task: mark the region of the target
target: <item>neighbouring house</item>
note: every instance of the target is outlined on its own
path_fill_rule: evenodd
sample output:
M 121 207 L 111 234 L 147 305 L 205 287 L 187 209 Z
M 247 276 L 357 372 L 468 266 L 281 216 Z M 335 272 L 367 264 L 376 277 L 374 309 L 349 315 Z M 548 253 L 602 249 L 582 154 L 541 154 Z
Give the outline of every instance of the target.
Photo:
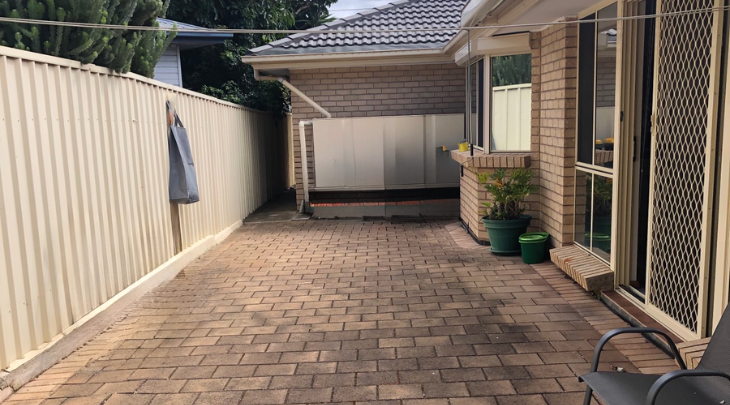
M 181 63 L 181 51 L 183 51 L 223 43 L 225 40 L 233 38 L 233 34 L 224 33 L 208 32 L 204 28 L 167 19 L 159 18 L 157 20 L 161 28 L 173 29 L 175 27 L 182 29 L 191 29 L 200 30 L 200 32 L 178 32 L 170 45 L 164 52 L 155 68 L 155 79 L 168 84 L 183 87 L 183 83 Z
M 411 216 L 457 215 L 459 208 L 459 165 L 451 159 L 448 151 L 464 139 L 465 82 L 465 69 L 455 64 L 454 53 L 466 42 L 466 35 L 455 30 L 441 31 L 378 33 L 297 34 L 250 51 L 243 61 L 253 66 L 260 80 L 280 80 L 292 90 L 292 111 L 294 124 L 303 123 L 302 136 L 295 136 L 297 202 L 318 217 Z M 458 27 L 465 0 L 409 0 L 397 2 L 330 23 L 314 29 L 341 30 L 378 30 L 401 27 Z
M 436 168 L 448 174 L 448 186 L 460 185 L 459 217 L 471 234 L 482 243 L 489 243 L 480 221 L 480 206 L 488 197 L 476 178 L 499 168 L 530 167 L 540 188 L 528 205 L 535 227 L 551 234 L 551 259 L 586 289 L 602 293 L 602 298 L 636 320 L 660 323 L 684 341 L 710 336 L 728 302 L 730 283 L 730 136 L 726 136 L 728 50 L 727 21 L 721 0 L 488 0 L 452 1 L 412 0 L 398 2 L 321 27 L 336 30 L 408 27 L 462 27 L 453 31 L 360 34 L 299 34 L 252 51 L 243 61 L 254 66 L 259 76 L 282 77 L 301 91 L 293 97 L 294 124 L 303 122 L 305 147 L 296 146 L 298 201 L 317 212 L 320 197 L 339 204 L 380 191 L 414 186 L 428 191 L 428 172 Z M 457 128 L 465 134 L 442 139 L 451 150 L 460 137 L 474 145 L 474 152 L 450 152 L 457 169 L 430 156 L 442 142 L 415 141 L 420 135 Z M 453 126 L 428 126 L 431 118 L 453 113 Z M 426 174 L 414 181 L 392 182 L 394 178 L 422 168 Z

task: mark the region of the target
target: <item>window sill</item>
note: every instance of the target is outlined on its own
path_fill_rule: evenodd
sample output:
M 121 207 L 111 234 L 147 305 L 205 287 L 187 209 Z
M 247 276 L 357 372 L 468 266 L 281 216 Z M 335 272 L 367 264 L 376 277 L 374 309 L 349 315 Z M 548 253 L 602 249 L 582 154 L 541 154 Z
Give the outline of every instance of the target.
M 531 164 L 531 155 L 529 152 L 507 153 L 494 153 L 490 154 L 477 150 L 474 151 L 474 156 L 471 156 L 470 151 L 462 152 L 455 150 L 451 150 L 451 158 L 462 165 L 474 168 L 529 168 Z

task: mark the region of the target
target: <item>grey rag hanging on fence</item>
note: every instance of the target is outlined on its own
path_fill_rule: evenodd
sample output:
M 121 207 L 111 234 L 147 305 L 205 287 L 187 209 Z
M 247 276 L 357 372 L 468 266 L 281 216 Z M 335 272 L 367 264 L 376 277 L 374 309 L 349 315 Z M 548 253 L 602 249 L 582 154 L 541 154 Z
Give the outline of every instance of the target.
M 170 126 L 168 140 L 169 157 L 170 165 L 169 188 L 170 201 L 179 204 L 192 204 L 199 201 L 199 195 L 196 172 L 194 164 L 190 145 L 187 133 L 176 111 L 174 111 L 174 120 Z M 171 104 L 167 102 L 168 112 L 171 111 Z

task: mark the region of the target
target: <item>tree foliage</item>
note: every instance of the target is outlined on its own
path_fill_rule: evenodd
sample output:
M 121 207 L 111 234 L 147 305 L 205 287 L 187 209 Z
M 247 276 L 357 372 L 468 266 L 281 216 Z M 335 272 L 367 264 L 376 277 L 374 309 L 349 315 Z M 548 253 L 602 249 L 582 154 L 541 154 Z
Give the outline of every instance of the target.
M 150 77 L 154 77 L 154 68 L 162 53 L 174 37 L 174 33 L 146 31 L 145 32 L 7 23 L 0 25 L 0 45 L 76 60 L 85 63 L 92 63 L 110 68 L 118 72 L 125 73 L 131 71 Z M 158 26 L 157 18 L 165 16 L 170 0 L 0 0 L 0 16 L 54 21 L 139 26 Z
M 492 86 L 496 87 L 520 84 L 531 83 L 531 54 L 523 54 L 521 55 L 514 55 L 497 57 L 493 58 L 492 71 Z
M 260 109 L 281 113 L 288 109 L 289 101 L 289 92 L 276 82 L 258 82 L 254 79 L 252 67 L 242 63 L 240 58 L 250 49 L 284 37 L 284 35 L 236 34 L 233 39 L 219 45 L 184 51 L 182 59 L 183 82 L 185 87 L 229 101 Z M 170 18 L 178 21 L 210 28 L 255 29 L 268 29 L 279 30 L 311 28 L 331 20 L 327 8 L 338 0 L 175 0 L 171 5 L 168 14 Z

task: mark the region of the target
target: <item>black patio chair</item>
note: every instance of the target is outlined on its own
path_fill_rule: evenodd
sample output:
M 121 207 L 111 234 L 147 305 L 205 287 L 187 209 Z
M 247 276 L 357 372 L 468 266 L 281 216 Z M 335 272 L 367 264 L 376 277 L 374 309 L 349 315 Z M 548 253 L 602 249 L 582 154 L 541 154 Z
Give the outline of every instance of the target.
M 611 331 L 600 339 L 595 349 L 590 373 L 579 377 L 579 381 L 585 382 L 587 387 L 584 405 L 589 405 L 593 392 L 607 405 L 730 405 L 730 340 L 730 307 L 724 314 L 697 368 L 692 370 L 688 370 L 676 346 L 669 336 L 663 332 L 652 328 L 622 328 Z M 615 372 L 597 372 L 602 349 L 609 340 L 622 334 L 660 335 L 666 340 L 680 369 L 663 375 L 650 375 Z

